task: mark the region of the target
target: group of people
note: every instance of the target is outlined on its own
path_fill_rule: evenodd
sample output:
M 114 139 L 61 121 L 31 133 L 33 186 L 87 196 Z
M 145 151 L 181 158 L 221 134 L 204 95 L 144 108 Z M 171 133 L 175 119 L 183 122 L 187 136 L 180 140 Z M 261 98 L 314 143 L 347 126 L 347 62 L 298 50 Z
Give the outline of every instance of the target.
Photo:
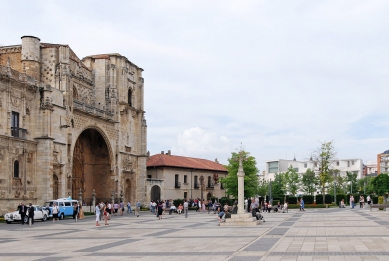
M 108 219 L 109 221 L 112 215 L 116 216 L 118 215 L 123 216 L 123 214 L 125 210 L 125 206 L 123 201 L 120 201 L 120 203 L 114 202 L 104 202 L 102 201 L 97 203 L 95 207 L 96 220 L 96 226 L 100 226 L 99 221 L 100 221 L 104 220 L 104 224 L 109 226 Z M 141 205 L 139 201 L 136 202 L 135 215 L 139 218 L 139 214 Z M 127 213 L 132 213 L 131 203 L 129 201 L 127 204 Z
M 365 202 L 365 198 L 362 194 L 359 199 L 359 202 L 360 208 L 364 208 Z M 353 195 L 350 195 L 349 201 L 350 205 L 350 208 L 354 208 L 355 206 L 355 200 Z M 369 194 L 366 199 L 366 200 L 369 206 L 371 203 L 371 198 Z M 340 205 L 341 208 L 345 208 L 345 203 L 344 199 L 342 199 Z
M 25 223 L 25 217 L 28 216 L 28 221 L 27 223 L 31 224 L 30 225 L 34 224 L 34 208 L 30 202 L 28 206 L 25 206 L 23 202 L 18 205 L 18 210 L 21 217 L 22 225 L 26 224 Z

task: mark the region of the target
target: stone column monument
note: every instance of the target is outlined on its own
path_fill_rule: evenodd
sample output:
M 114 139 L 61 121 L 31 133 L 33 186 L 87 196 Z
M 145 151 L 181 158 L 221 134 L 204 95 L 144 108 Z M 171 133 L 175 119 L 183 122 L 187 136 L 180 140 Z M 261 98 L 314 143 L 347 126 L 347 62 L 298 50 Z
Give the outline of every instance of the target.
M 82 190 L 80 187 L 79 194 L 79 204 L 83 205 L 82 194 Z
M 239 166 L 237 175 L 238 177 L 238 214 L 243 214 L 245 213 L 244 206 L 244 178 L 245 174 L 243 169 L 242 160 L 242 150 L 239 154 Z
M 93 189 L 92 194 L 92 206 L 93 212 L 95 212 L 96 200 L 96 196 L 95 189 Z
M 231 218 L 227 218 L 224 223 L 220 223 L 220 226 L 255 226 L 259 224 L 261 220 L 256 220 L 256 217 L 252 217 L 252 213 L 245 213 L 244 206 L 244 178 L 245 174 L 243 168 L 243 162 L 245 159 L 245 155 L 243 149 L 241 149 L 238 156 L 239 166 L 237 174 L 238 180 L 238 209 L 237 214 L 231 214 Z

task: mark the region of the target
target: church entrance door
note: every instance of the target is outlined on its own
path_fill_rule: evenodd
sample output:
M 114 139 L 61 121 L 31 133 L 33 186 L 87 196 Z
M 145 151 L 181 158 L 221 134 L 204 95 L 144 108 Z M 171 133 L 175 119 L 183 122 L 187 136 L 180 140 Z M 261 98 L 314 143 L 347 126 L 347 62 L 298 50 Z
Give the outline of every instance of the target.
M 95 189 L 96 197 L 100 199 L 109 198 L 114 187 L 114 180 L 111 179 L 110 172 L 111 167 L 110 164 L 110 157 L 108 147 L 102 135 L 96 129 L 87 129 L 81 133 L 76 142 L 73 155 L 72 186 L 72 199 L 79 199 L 80 188 L 83 199 L 86 204 L 91 204 L 92 200 L 92 190 Z
M 161 190 L 159 186 L 155 185 L 151 188 L 151 200 L 156 201 L 156 200 L 160 200 L 161 192 Z

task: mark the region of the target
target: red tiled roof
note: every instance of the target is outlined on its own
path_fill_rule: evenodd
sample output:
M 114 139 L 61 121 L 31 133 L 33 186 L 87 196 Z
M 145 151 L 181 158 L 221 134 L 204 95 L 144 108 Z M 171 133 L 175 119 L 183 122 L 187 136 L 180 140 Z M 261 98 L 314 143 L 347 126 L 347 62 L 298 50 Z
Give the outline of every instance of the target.
M 219 171 L 223 171 L 227 172 L 227 169 L 223 165 L 209 160 L 203 159 L 193 158 L 180 156 L 161 154 L 158 154 L 151 156 L 147 162 L 147 167 L 159 167 L 163 166 L 170 167 L 176 167 L 196 169 L 210 170 Z

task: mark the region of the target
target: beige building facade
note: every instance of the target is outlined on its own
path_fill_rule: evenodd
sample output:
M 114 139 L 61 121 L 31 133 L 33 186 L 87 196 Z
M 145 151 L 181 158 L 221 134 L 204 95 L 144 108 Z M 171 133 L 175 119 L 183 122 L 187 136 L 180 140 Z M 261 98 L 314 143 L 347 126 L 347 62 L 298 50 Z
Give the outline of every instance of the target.
M 0 214 L 13 209 L 22 201 L 35 204 L 42 204 L 47 200 L 64 197 L 81 198 L 86 204 L 90 204 L 94 192 L 97 200 L 120 199 L 133 202 L 146 200 L 145 188 L 147 151 L 147 130 L 144 107 L 144 80 L 142 76 L 142 69 L 120 54 L 91 55 L 80 60 L 68 45 L 43 43 L 35 36 L 23 36 L 19 45 L 0 47 Z
M 226 168 L 216 160 L 212 161 L 204 159 L 193 158 L 173 155 L 168 151 L 167 153 L 161 152 L 161 154 L 157 154 L 149 157 L 147 161 L 147 175 L 146 186 L 147 196 L 146 200 L 189 199 L 206 199 L 212 197 L 220 198 L 225 196 L 225 190 L 220 182 L 220 178 L 225 178 L 228 173 Z

